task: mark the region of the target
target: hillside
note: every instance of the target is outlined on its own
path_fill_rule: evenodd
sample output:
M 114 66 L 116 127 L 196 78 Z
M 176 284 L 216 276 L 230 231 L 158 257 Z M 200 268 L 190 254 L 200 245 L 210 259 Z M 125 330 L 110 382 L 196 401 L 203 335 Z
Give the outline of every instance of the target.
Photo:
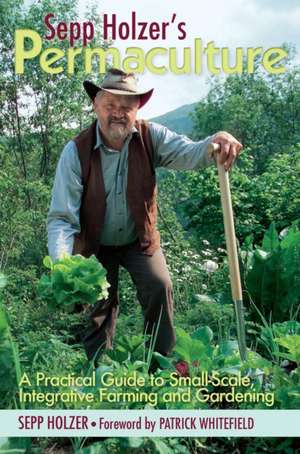
M 194 110 L 197 104 L 196 102 L 192 104 L 184 105 L 178 108 L 163 115 L 156 117 L 150 119 L 153 121 L 163 125 L 176 132 L 180 134 L 190 135 L 192 131 L 193 125 L 191 114 Z

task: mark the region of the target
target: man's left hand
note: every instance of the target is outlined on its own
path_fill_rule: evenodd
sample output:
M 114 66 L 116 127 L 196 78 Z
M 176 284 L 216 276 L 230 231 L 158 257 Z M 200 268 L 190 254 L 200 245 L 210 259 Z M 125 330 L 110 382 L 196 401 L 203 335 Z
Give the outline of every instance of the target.
M 238 156 L 243 146 L 237 139 L 230 134 L 224 131 L 218 131 L 212 138 L 212 142 L 220 145 L 220 149 L 219 153 L 220 163 L 224 165 L 225 171 L 230 170 L 234 162 Z

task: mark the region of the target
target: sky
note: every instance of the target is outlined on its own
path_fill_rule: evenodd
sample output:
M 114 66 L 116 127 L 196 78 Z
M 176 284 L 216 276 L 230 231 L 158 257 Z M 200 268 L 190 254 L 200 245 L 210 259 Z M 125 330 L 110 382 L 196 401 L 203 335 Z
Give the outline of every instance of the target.
M 126 47 L 137 46 L 147 49 L 160 46 L 165 47 L 193 47 L 195 38 L 202 38 L 203 44 L 213 40 L 217 47 L 227 47 L 234 52 L 236 47 L 257 47 L 262 46 L 265 50 L 271 47 L 281 47 L 282 43 L 293 43 L 299 51 L 300 43 L 299 27 L 300 21 L 300 0 L 229 0 L 225 1 L 217 0 L 193 0 L 174 0 L 170 1 L 154 0 L 149 1 L 143 0 L 103 0 L 96 5 L 100 16 L 104 13 L 116 13 L 119 22 L 130 20 L 132 10 L 136 12 L 139 21 L 169 21 L 174 13 L 179 20 L 186 23 L 187 38 L 183 40 L 178 40 L 177 35 L 170 30 L 167 40 L 144 41 L 116 40 L 113 45 L 125 54 Z M 150 118 L 164 113 L 183 105 L 199 101 L 208 92 L 210 75 L 207 71 L 200 75 L 175 75 L 171 73 L 163 75 L 155 75 L 147 71 L 138 78 L 143 87 L 155 88 L 152 98 L 146 106 L 141 109 L 140 116 Z M 79 0 L 79 12 L 83 12 L 87 2 Z
M 175 31 L 176 27 L 170 28 L 166 40 L 135 41 L 131 40 L 115 40 L 112 46 L 119 49 L 124 57 L 127 47 L 136 46 L 148 50 L 154 47 L 177 47 L 179 56 L 182 60 L 182 47 L 193 47 L 195 38 L 201 38 L 205 45 L 212 40 L 217 47 L 228 47 L 231 52 L 235 52 L 236 47 L 261 47 L 265 50 L 271 47 L 281 47 L 283 43 L 289 43 L 294 45 L 299 53 L 295 60 L 300 64 L 300 36 L 299 32 L 300 16 L 300 0 L 292 0 L 190 0 L 98 0 L 95 4 L 100 18 L 105 13 L 111 14 L 116 12 L 118 22 L 129 21 L 134 10 L 139 21 L 158 22 L 169 21 L 175 12 L 177 22 L 186 22 L 187 39 L 179 40 Z M 206 71 L 201 74 L 175 75 L 170 72 L 163 75 L 155 75 L 146 70 L 144 74 L 139 75 L 139 82 L 143 88 L 154 88 L 154 93 L 151 99 L 140 111 L 140 117 L 151 118 L 165 113 L 182 105 L 199 101 L 208 92 L 211 75 Z M 90 7 L 91 3 L 84 0 L 78 0 L 78 14 L 82 17 L 86 8 Z M 93 81 L 92 74 L 87 77 Z

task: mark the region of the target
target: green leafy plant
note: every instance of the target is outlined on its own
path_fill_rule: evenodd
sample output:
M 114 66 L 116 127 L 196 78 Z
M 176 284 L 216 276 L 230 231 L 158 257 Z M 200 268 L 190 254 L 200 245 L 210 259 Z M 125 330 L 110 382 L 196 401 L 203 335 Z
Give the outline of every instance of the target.
M 14 454 L 25 454 L 30 448 L 32 444 L 32 440 L 28 437 L 24 438 L 19 437 L 17 438 L 12 437 L 8 438 L 0 438 L 0 452 L 4 454 L 6 453 L 9 454 L 9 453 Z
M 201 367 L 209 369 L 211 366 L 211 360 L 213 348 L 212 349 L 211 343 L 213 336 L 213 334 L 210 328 L 205 326 L 199 328 L 190 335 L 186 331 L 181 328 L 176 328 L 176 340 L 175 353 L 179 360 L 185 361 L 189 366 L 195 365 L 200 363 Z
M 0 301 L 0 387 L 1 391 L 0 404 L 1 408 L 5 407 L 18 406 L 15 400 L 15 395 L 21 376 L 21 368 L 17 345 L 15 343 L 12 338 L 7 318 L 6 312 Z M 6 277 L 1 273 L 0 276 L 0 289 L 6 285 Z
M 278 362 L 280 357 L 279 354 L 279 344 L 276 342 L 277 338 L 283 338 L 286 336 L 292 336 L 300 334 L 300 323 L 295 320 L 289 320 L 285 322 L 279 323 L 274 323 L 269 325 L 265 319 L 262 320 L 263 325 L 256 324 L 249 321 L 250 329 L 248 329 L 248 334 L 254 335 L 256 345 L 257 345 L 265 357 L 269 357 L 273 362 Z
M 280 346 L 285 348 L 288 352 L 289 353 L 279 353 L 280 356 L 291 361 L 295 362 L 299 367 L 300 363 L 300 335 L 286 335 L 288 336 L 277 338 L 275 338 L 275 340 Z
M 157 438 L 137 437 L 139 438 L 131 437 L 123 437 L 119 438 L 108 438 L 100 443 L 96 443 L 90 446 L 76 450 L 75 454 L 106 454 L 110 452 L 117 454 L 146 453 L 150 452 L 156 454 L 187 454 L 190 452 L 186 445 L 185 440 L 174 438 Z
M 43 274 L 38 285 L 38 292 L 41 298 L 47 301 L 50 307 L 54 308 L 58 307 L 67 306 L 72 308 L 76 304 L 94 304 L 100 299 L 107 298 L 109 284 L 106 279 L 106 270 L 99 262 L 94 255 L 88 258 L 78 255 L 71 256 L 67 255 L 53 263 L 50 257 L 46 256 L 43 261 L 44 265 L 51 270 L 50 275 Z
M 245 242 L 242 254 L 244 265 L 244 275 L 245 285 L 250 297 L 256 307 L 266 319 L 270 319 L 274 322 L 280 322 L 292 318 L 300 317 L 298 311 L 300 300 L 300 232 L 295 225 L 285 231 L 281 241 L 273 222 L 264 236 L 261 246 L 254 247 L 250 238 Z M 254 317 L 257 317 L 257 311 L 253 309 Z
M 231 297 L 224 293 L 217 295 L 213 295 L 195 294 L 190 297 L 188 306 L 185 311 L 175 313 L 177 325 L 188 331 L 191 330 L 195 330 L 200 326 L 208 326 L 214 334 L 214 336 L 220 340 L 229 338 L 233 328 L 234 316 L 233 306 L 231 302 Z

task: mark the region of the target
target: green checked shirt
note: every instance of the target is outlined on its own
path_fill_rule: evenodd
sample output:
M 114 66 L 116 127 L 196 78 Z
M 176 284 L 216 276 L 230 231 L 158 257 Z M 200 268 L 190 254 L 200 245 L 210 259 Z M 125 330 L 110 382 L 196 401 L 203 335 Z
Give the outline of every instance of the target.
M 74 141 L 70 141 L 64 148 L 57 166 L 52 195 L 52 199 L 47 220 L 49 254 L 55 261 L 62 252 L 72 253 L 74 238 L 74 234 L 80 232 L 80 221 L 79 216 L 83 187 L 81 179 L 81 168 L 76 145 Z M 106 208 L 104 224 L 101 234 L 100 243 L 106 245 L 123 245 L 134 241 L 137 237 L 135 226 L 127 201 L 128 147 L 133 134 L 139 134 L 135 127 L 127 138 L 121 151 L 109 149 L 103 143 L 98 124 L 95 148 L 101 155 L 101 160 L 106 197 Z M 208 166 L 214 159 L 209 155 L 207 146 L 211 141 L 211 136 L 200 142 L 193 142 L 185 136 L 176 134 L 165 127 L 150 121 L 149 126 L 154 152 L 154 168 L 163 167 L 178 170 L 198 169 Z

